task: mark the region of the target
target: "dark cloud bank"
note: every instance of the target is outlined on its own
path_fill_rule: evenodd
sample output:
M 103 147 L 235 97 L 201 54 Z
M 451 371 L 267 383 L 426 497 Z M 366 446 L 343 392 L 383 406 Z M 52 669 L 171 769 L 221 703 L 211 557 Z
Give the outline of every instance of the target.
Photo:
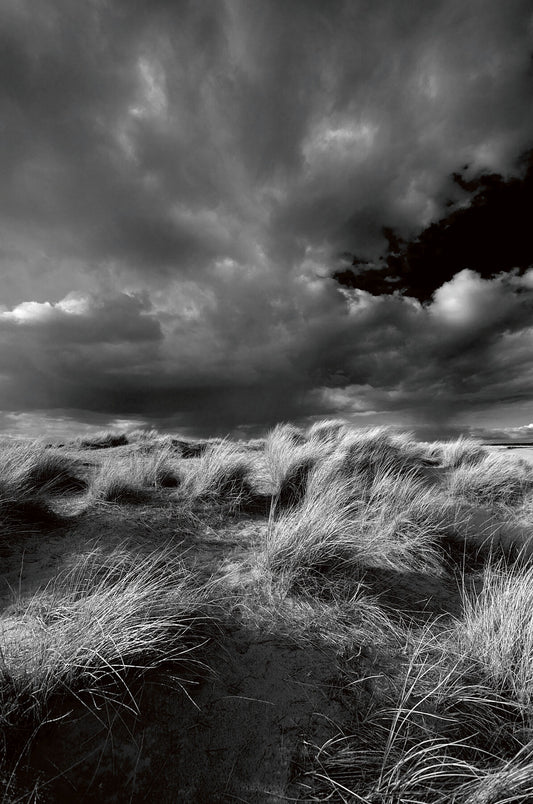
M 0 171 L 0 401 L 2 429 L 28 433 L 147 423 L 194 433 L 255 433 L 279 420 L 307 421 L 336 413 L 358 424 L 390 423 L 419 428 L 432 436 L 470 429 L 531 441 L 533 381 L 533 249 L 529 232 L 533 190 L 533 23 L 530 0 L 439 1 L 231 0 L 135 2 L 4 1 L 0 10 Z

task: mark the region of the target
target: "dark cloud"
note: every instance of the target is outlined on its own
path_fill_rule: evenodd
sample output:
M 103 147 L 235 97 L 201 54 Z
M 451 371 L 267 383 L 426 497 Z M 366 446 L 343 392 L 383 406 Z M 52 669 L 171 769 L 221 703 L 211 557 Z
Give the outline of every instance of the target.
M 504 405 L 527 405 L 533 391 L 533 368 L 531 364 L 533 305 L 533 273 L 500 275 L 488 280 L 466 269 L 440 288 L 429 306 L 404 296 L 374 296 L 358 289 L 339 295 L 332 280 L 317 280 L 312 300 L 308 288 L 296 307 L 294 288 L 286 309 L 265 308 L 262 319 L 254 322 L 245 314 L 247 293 L 226 301 L 225 314 L 233 320 L 233 329 L 227 325 L 221 340 L 222 316 L 218 304 L 198 309 L 196 318 L 185 311 L 179 327 L 176 313 L 161 324 L 155 322 L 156 312 L 142 300 L 128 297 L 96 301 L 71 297 L 55 305 L 28 303 L 0 314 L 0 325 L 10 347 L 2 356 L 0 370 L 8 380 L 3 388 L 8 410 L 65 408 L 80 412 L 105 413 L 112 418 L 128 417 L 174 424 L 204 434 L 237 429 L 244 424 L 257 430 L 283 419 L 303 420 L 337 411 L 362 424 L 374 421 L 448 425 L 459 417 Z M 113 326 L 114 314 L 122 323 Z
M 533 207 L 533 150 L 516 162 L 525 164 L 525 176 L 505 180 L 498 174 L 484 174 L 478 178 L 467 180 L 458 172 L 452 177 L 460 189 L 472 194 L 466 204 L 462 198 L 459 208 L 437 222 L 432 223 L 414 239 L 407 242 L 386 226 L 383 230 L 388 242 L 387 258 L 381 258 L 377 265 L 354 255 L 347 255 L 353 267 L 333 272 L 333 276 L 342 285 L 360 288 L 378 294 L 401 291 L 426 302 L 442 284 L 464 269 L 471 269 L 486 277 L 517 269 L 523 272 L 533 263 L 533 249 L 530 211 Z M 456 206 L 452 200 L 449 205 Z
M 278 419 L 306 419 L 341 411 L 360 422 L 458 419 L 506 404 L 518 415 L 531 393 L 531 274 L 512 248 L 495 248 L 491 237 L 462 256 L 460 248 L 511 210 L 505 190 L 521 172 L 515 161 L 533 142 L 531 7 L 529 1 L 372 3 L 361 0 L 245 0 L 69 3 L 65 0 L 6 0 L 0 12 L 0 165 L 1 389 L 0 405 L 20 428 L 41 411 L 61 411 L 56 418 L 160 421 L 205 432 L 269 425 Z M 397 285 L 372 274 L 362 289 L 342 288 L 330 278 L 340 252 L 352 251 L 374 261 L 388 248 L 382 227 L 393 229 L 405 247 L 433 222 L 440 233 L 447 226 L 447 201 L 456 199 L 454 225 L 467 231 L 435 266 L 432 280 L 420 292 L 419 250 L 426 263 L 441 241 L 428 235 L 407 261 L 419 284 L 406 282 L 404 298 L 388 292 Z M 465 205 L 481 193 L 499 195 L 491 217 L 470 225 Z M 489 173 L 503 177 L 487 185 Z M 522 276 L 508 271 L 520 264 Z

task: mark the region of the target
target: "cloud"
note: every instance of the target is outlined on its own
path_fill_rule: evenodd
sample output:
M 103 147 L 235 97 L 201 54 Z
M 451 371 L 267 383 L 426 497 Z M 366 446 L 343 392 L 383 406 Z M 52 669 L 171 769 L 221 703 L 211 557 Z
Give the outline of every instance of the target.
M 415 298 L 342 290 L 329 276 L 339 252 L 350 249 L 377 256 L 384 247 L 383 225 L 395 227 L 406 237 L 441 216 L 454 184 L 450 176 L 464 165 L 511 175 L 517 155 L 532 143 L 530 9 L 527 0 L 466 4 L 458 0 L 404 5 L 312 0 L 222 0 L 218 3 L 93 1 L 75 8 L 67 0 L 9 1 L 1 7 L 0 56 L 2 135 L 0 205 L 2 304 L 0 315 L 0 407 L 12 411 L 62 410 L 61 416 L 152 419 L 208 432 L 312 417 L 340 410 L 367 419 L 458 416 L 511 397 L 518 406 L 532 389 L 528 361 L 531 276 L 486 279 L 471 269 L 442 284 L 424 308 Z
M 139 418 L 202 433 L 231 431 L 245 425 L 257 430 L 283 419 L 305 420 L 338 412 L 359 423 L 396 421 L 404 423 L 454 425 L 462 417 L 500 405 L 519 405 L 529 399 L 533 390 L 533 371 L 530 360 L 533 345 L 531 273 L 486 279 L 466 270 L 440 288 L 429 306 L 401 295 L 377 297 L 363 291 L 339 291 L 333 280 L 294 280 L 285 297 L 271 295 L 261 312 L 251 305 L 257 280 L 243 281 L 235 298 L 232 273 L 219 278 L 214 296 L 188 299 L 181 287 L 181 318 L 175 300 L 168 298 L 168 306 L 127 296 L 108 299 L 69 297 L 56 304 L 25 303 L 0 314 L 1 327 L 10 344 L 0 363 L 8 409 L 27 410 L 63 408 L 119 419 Z
M 62 340 L 67 347 L 77 343 L 84 344 L 113 343 L 147 341 L 157 341 L 162 337 L 159 323 L 151 313 L 147 294 L 123 294 L 117 293 L 108 298 L 91 295 L 84 295 L 73 292 L 56 303 L 31 301 L 18 304 L 11 310 L 0 311 L 0 330 L 8 337 L 14 333 L 18 339 L 33 338 L 57 341 Z
M 447 202 L 452 211 L 406 241 L 391 227 L 382 227 L 388 243 L 386 254 L 375 261 L 348 253 L 341 255 L 344 266 L 331 273 L 341 285 L 360 288 L 378 294 L 399 291 L 427 302 L 439 287 L 467 268 L 479 272 L 484 279 L 505 271 L 523 272 L 533 264 L 533 252 L 528 211 L 533 203 L 533 148 L 516 160 L 523 170 L 523 175 L 506 180 L 496 173 L 485 174 L 470 180 L 458 173 L 454 173 L 455 199 Z M 347 258 L 351 265 L 346 267 Z
M 533 115 L 525 101 L 531 89 L 528 3 L 517 0 L 477 8 L 458 2 L 414 3 L 407 10 L 387 1 L 377 10 L 360 3 L 281 2 L 159 3 L 89 3 L 74 12 L 67 2 L 44 0 L 37 14 L 29 2 L 5 3 L 2 30 L 2 73 L 9 78 L 3 102 L 4 136 L 1 207 L 8 217 L 10 239 L 16 252 L 31 244 L 41 245 L 47 253 L 84 261 L 116 260 L 120 271 L 196 272 L 217 259 L 228 258 L 244 263 L 256 259 L 256 240 L 276 258 L 288 260 L 302 252 L 300 243 L 337 248 L 382 247 L 382 222 L 409 230 L 427 222 L 437 213 L 449 188 L 449 174 L 465 162 L 506 172 L 531 139 Z

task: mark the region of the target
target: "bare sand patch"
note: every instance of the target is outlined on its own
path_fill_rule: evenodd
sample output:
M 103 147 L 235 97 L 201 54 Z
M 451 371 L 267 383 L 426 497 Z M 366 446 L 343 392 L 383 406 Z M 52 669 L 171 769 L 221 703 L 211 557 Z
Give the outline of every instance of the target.
M 81 709 L 65 717 L 59 728 L 53 724 L 44 727 L 34 742 L 28 761 L 33 771 L 55 780 L 50 787 L 55 801 L 100 801 L 104 790 L 106 802 L 138 801 L 187 802 L 245 801 L 250 804 L 287 801 L 287 796 L 302 794 L 301 782 L 305 777 L 305 758 L 302 754 L 303 738 L 318 746 L 336 734 L 344 712 L 333 656 L 318 648 L 303 650 L 289 641 L 240 629 L 224 632 L 222 649 L 217 645 L 205 657 L 214 667 L 213 679 L 204 682 L 199 689 L 185 685 L 184 690 L 167 678 L 154 678 L 135 691 L 137 714 L 120 707 L 103 706 L 98 714 Z
M 487 448 L 493 453 L 504 455 L 507 457 L 524 460 L 533 465 L 533 445 L 529 447 L 498 446 L 492 446 Z

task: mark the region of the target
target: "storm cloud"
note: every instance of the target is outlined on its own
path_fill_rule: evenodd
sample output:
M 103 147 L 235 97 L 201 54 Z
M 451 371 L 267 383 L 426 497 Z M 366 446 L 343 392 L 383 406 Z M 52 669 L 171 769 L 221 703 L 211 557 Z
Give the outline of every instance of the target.
M 493 171 L 507 180 L 520 174 L 519 156 L 533 146 L 533 26 L 530 2 L 519 0 L 413 2 L 235 0 L 126 3 L 5 0 L 0 11 L 1 138 L 0 235 L 0 402 L 6 428 L 30 429 L 31 415 L 56 428 L 69 419 L 82 428 L 90 423 L 147 422 L 204 434 L 231 431 L 254 432 L 283 419 L 306 421 L 336 412 L 357 422 L 431 423 L 523 427 L 533 389 L 533 273 L 503 265 L 488 276 L 471 264 L 444 278 L 426 299 L 341 286 L 332 277 L 342 252 L 361 253 L 376 261 L 387 247 L 383 226 L 408 239 L 445 215 L 450 195 L 459 188 L 452 176 L 468 164 L 464 182 Z M 457 203 L 468 206 L 466 191 Z

